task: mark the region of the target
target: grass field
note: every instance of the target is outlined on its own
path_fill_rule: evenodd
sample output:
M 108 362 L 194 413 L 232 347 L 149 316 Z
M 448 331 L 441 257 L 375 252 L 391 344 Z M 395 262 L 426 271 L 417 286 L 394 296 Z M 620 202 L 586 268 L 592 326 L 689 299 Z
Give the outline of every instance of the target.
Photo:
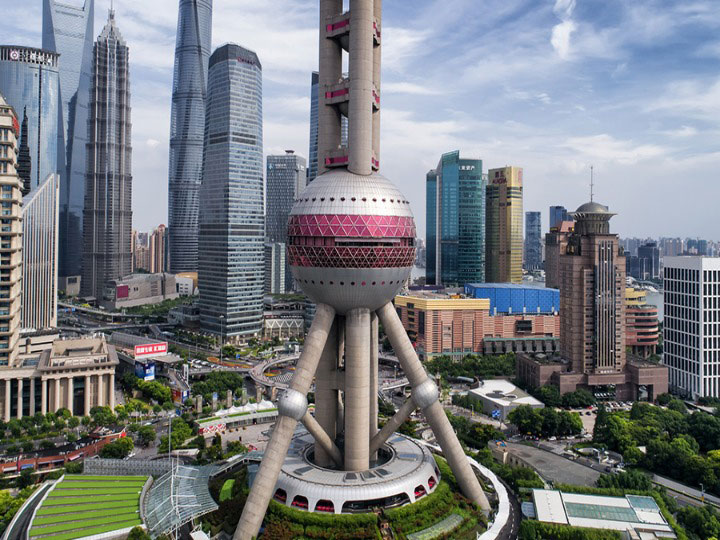
M 38 510 L 28 533 L 31 539 L 54 540 L 71 540 L 121 529 L 141 524 L 139 509 L 140 494 L 146 477 L 98 476 L 66 475 L 62 482 L 53 489 Z
M 234 479 L 229 479 L 224 482 L 219 495 L 219 502 L 224 502 L 232 497 L 232 491 L 235 481 Z

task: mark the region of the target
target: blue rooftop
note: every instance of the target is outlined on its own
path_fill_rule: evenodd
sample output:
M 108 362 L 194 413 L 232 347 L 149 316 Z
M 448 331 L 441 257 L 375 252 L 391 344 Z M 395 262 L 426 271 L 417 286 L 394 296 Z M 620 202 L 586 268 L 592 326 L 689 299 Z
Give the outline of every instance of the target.
M 491 314 L 497 313 L 526 314 L 553 314 L 559 312 L 559 290 L 525 284 L 501 283 L 473 283 L 464 285 L 465 294 L 469 297 L 476 298 L 485 298 L 490 300 L 490 310 Z

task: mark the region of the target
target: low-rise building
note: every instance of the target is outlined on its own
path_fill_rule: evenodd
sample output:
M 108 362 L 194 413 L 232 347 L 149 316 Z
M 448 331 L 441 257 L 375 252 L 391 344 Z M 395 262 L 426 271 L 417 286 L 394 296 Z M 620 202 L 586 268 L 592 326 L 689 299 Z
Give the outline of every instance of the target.
M 646 291 L 641 289 L 626 288 L 626 345 L 629 349 L 630 354 L 642 358 L 647 358 L 656 354 L 660 333 L 659 329 L 658 312 L 658 307 L 646 303 Z
M 99 303 L 105 309 L 111 311 L 150 304 L 160 303 L 165 300 L 178 298 L 179 294 L 176 289 L 175 275 L 166 273 L 156 274 L 134 274 L 118 279 L 109 281 L 104 288 L 103 298 Z
M 636 539 L 675 538 L 674 531 L 665 519 L 654 498 L 647 496 L 629 495 L 618 497 L 569 493 L 554 490 L 532 489 L 533 498 L 531 512 L 538 521 L 567 526 L 621 531 L 626 534 L 625 538 Z
M 488 379 L 480 382 L 479 386 L 468 391 L 468 397 L 481 405 L 476 409 L 494 418 L 504 421 L 512 410 L 522 405 L 526 405 L 535 408 L 543 408 L 544 404 L 507 380 L 501 379 Z
M 198 285 L 198 272 L 183 272 L 175 275 L 176 289 L 180 296 L 193 296 L 199 294 Z
M 537 301 L 513 312 L 501 312 L 499 303 L 493 304 L 494 300 L 484 295 L 478 286 L 470 286 L 479 297 L 470 298 L 460 295 L 428 291 L 414 292 L 410 295 L 403 295 L 395 297 L 395 306 L 406 330 L 420 357 L 426 359 L 444 355 L 460 357 L 473 353 L 484 354 L 499 354 L 509 352 L 540 352 L 551 353 L 557 351 L 559 331 L 559 319 L 556 306 L 543 307 Z M 524 291 L 520 285 L 517 289 L 504 288 L 502 284 L 487 284 L 485 291 Z
M 271 339 L 276 337 L 282 340 L 295 338 L 304 336 L 305 328 L 305 299 L 301 296 L 286 299 L 270 295 L 266 295 L 264 299 L 264 339 Z

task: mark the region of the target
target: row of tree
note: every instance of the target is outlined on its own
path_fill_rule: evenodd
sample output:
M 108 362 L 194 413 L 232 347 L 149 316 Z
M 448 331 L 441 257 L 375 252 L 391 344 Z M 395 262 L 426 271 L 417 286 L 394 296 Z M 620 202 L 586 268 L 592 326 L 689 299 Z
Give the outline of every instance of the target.
M 581 434 L 583 427 L 582 422 L 578 414 L 565 411 L 559 411 L 551 407 L 539 408 L 534 408 L 528 405 L 521 405 L 510 412 L 507 419 L 512 424 L 516 426 L 521 434 L 527 434 L 540 437 L 567 436 Z

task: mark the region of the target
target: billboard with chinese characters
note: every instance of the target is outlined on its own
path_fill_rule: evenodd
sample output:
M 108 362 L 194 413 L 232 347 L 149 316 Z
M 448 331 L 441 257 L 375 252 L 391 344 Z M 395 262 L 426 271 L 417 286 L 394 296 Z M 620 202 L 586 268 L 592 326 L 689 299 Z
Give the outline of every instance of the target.
M 144 357 L 153 356 L 164 355 L 168 353 L 168 346 L 167 342 L 160 342 L 158 343 L 136 345 L 134 348 L 134 355 L 135 359 Z

